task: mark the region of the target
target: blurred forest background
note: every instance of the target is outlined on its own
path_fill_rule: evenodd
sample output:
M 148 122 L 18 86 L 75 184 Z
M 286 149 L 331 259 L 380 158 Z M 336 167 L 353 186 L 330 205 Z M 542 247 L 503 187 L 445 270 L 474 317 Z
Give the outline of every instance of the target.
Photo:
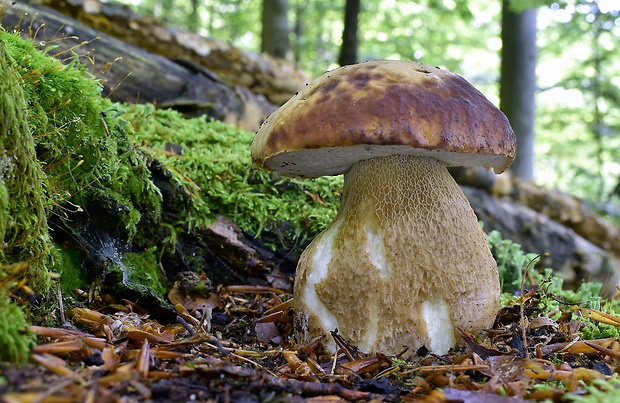
M 512 169 L 513 173 L 542 185 L 564 191 L 593 202 L 613 216 L 620 216 L 620 49 L 620 0 L 568 0 L 557 2 L 538 0 L 422 0 L 418 1 L 370 0 L 121 0 L 140 14 L 157 18 L 169 25 L 225 41 L 241 49 L 266 53 L 291 60 L 313 77 L 340 65 L 373 59 L 414 60 L 448 69 L 468 79 L 508 115 L 519 138 L 519 156 Z

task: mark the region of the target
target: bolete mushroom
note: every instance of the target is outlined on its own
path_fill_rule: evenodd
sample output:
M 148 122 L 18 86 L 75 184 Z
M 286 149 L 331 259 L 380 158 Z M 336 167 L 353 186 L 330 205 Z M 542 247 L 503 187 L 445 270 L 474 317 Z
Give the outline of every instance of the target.
M 411 354 L 423 345 L 437 354 L 445 354 L 461 340 L 459 329 L 475 333 L 491 326 L 499 308 L 500 287 L 497 266 L 473 210 L 446 167 L 480 165 L 501 173 L 509 167 L 516 153 L 515 135 L 505 115 L 463 78 L 447 71 L 413 62 L 395 61 L 372 61 L 331 70 L 310 83 L 267 119 L 256 134 L 251 150 L 254 167 L 274 170 L 284 175 L 312 177 L 345 173 L 340 208 L 335 219 L 303 252 L 297 267 L 294 291 L 295 331 L 302 341 L 336 331 L 366 353 L 397 354 L 407 347 Z M 325 337 L 325 348 L 333 352 L 336 347 L 331 337 Z

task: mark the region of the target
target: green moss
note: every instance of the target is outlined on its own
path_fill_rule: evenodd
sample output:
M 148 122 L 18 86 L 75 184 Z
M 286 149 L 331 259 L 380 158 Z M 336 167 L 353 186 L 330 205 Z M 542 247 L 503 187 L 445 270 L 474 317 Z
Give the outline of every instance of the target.
M 620 318 L 620 302 L 616 300 L 603 300 L 600 295 L 603 284 L 596 282 L 583 282 L 576 290 L 566 289 L 563 280 L 559 277 L 554 275 L 552 270 L 548 268 L 541 270 L 532 265 L 528 270 L 535 282 L 541 289 L 541 298 L 536 304 L 543 314 L 556 311 L 555 319 L 559 318 L 563 311 L 568 311 L 572 309 L 571 319 L 583 322 L 584 326 L 580 333 L 580 337 L 590 340 L 615 337 L 620 339 L 620 327 L 598 322 L 582 316 L 578 308 L 587 308 L 602 311 Z M 520 288 L 521 279 L 527 265 L 536 255 L 523 253 L 520 245 L 508 240 L 502 240 L 500 234 L 494 231 L 489 234 L 488 238 L 493 254 L 497 261 L 503 288 L 501 299 L 502 306 L 510 305 L 519 298 L 513 293 Z M 525 287 L 530 286 L 529 278 L 526 276 Z
M 19 364 L 25 363 L 28 359 L 30 355 L 30 348 L 34 340 L 28 329 L 28 324 L 23 310 L 12 302 L 4 292 L 0 291 L 0 347 L 0 361 L 7 361 Z
M 582 329 L 580 334 L 582 338 L 588 340 L 592 340 L 615 337 L 616 338 L 620 337 L 620 331 L 618 327 L 610 325 L 589 321 L 588 321 L 583 329 Z
M 620 338 L 620 327 L 602 323 L 581 316 L 577 311 L 573 316 L 574 319 L 579 320 L 585 323 L 585 325 L 580 334 L 582 338 L 590 340 L 615 337 Z M 616 317 L 620 317 L 620 303 L 617 299 L 607 300 L 603 300 L 598 295 L 585 300 L 588 301 L 587 308 L 594 309 Z M 586 290 L 586 298 L 591 290 L 587 290 L 588 286 L 585 286 Z
M 97 260 L 100 232 L 92 236 L 91 226 L 92 222 L 114 236 L 116 241 L 123 244 L 122 252 L 130 250 L 133 238 L 139 233 L 141 226 L 158 224 L 161 215 L 162 195 L 152 181 L 151 174 L 147 165 L 149 158 L 130 143 L 126 132 L 132 129 L 122 117 L 125 111 L 121 106 L 101 97 L 101 86 L 76 58 L 68 66 L 40 51 L 29 41 L 21 39 L 18 35 L 0 31 L 0 42 L 5 48 L 16 81 L 9 88 L 23 91 L 19 94 L 2 89 L 2 95 L 10 97 L 12 101 L 1 104 L 16 105 L 15 110 L 22 113 L 13 120 L 24 126 L 18 130 L 31 136 L 20 141 L 28 147 L 28 158 L 17 157 L 18 161 L 32 161 L 32 170 L 20 169 L 22 180 L 28 179 L 38 186 L 36 194 L 21 194 L 12 187 L 8 191 L 12 200 L 20 201 L 19 209 L 9 205 L 10 211 L 19 211 L 24 224 L 19 227 L 24 238 L 33 242 L 44 239 L 44 244 L 28 255 L 19 257 L 23 260 L 28 260 L 33 268 L 33 288 L 38 292 L 44 292 L 50 284 L 38 281 L 53 263 L 49 258 L 53 249 L 48 230 L 50 225 L 54 225 L 57 241 L 75 241 L 86 257 Z M 82 263 L 76 256 L 67 256 L 66 251 L 54 268 L 63 273 L 62 283 L 64 291 L 80 285 L 85 276 L 80 275 Z M 36 256 L 49 259 L 43 265 L 33 264 Z M 5 154 L 16 155 L 16 151 L 10 150 Z M 90 273 L 92 279 L 101 273 Z M 37 208 L 26 203 L 39 203 Z M 36 224 L 39 232 L 33 233 Z M 19 250 L 25 250 L 22 243 Z
M 539 285 L 546 294 L 556 297 L 567 304 L 573 304 L 596 300 L 600 300 L 600 294 L 603 284 L 595 282 L 584 282 L 575 290 L 565 289 L 563 279 L 553 274 L 553 270 L 549 268 L 540 269 L 536 267 L 537 254 L 523 252 L 520 245 L 510 240 L 503 239 L 498 231 L 491 231 L 487 238 L 493 255 L 497 263 L 503 293 L 507 293 L 506 300 L 523 286 L 527 288 L 534 285 Z
M 18 34 L 8 33 L 0 28 L 0 165 L 0 246 L 0 277 L 5 268 L 16 262 L 28 261 L 28 270 L 22 274 L 29 279 L 28 285 L 44 299 L 51 285 L 50 269 L 61 274 L 61 287 L 66 296 L 75 289 L 89 286 L 83 269 L 96 266 L 91 263 L 107 259 L 99 253 L 101 233 L 90 229 L 92 221 L 105 232 L 112 234 L 122 253 L 131 251 L 133 238 L 145 227 L 154 227 L 160 221 L 162 196 L 152 180 L 148 165 L 149 157 L 135 148 L 125 133 L 132 129 L 123 117 L 124 108 L 101 97 L 101 86 L 75 58 L 68 66 L 40 51 L 29 41 L 21 39 Z M 0 305 L 0 313 L 13 315 L 15 309 L 2 291 L 0 296 L 6 304 Z M 147 285 L 159 284 L 153 278 L 158 263 L 150 257 L 151 270 Z M 91 281 L 102 277 L 100 272 L 86 273 Z M 56 242 L 69 249 L 55 247 L 51 234 Z M 23 345 L 16 333 L 15 345 Z M 47 310 L 54 308 L 43 303 Z
M 211 221 L 218 215 L 223 215 L 233 220 L 245 231 L 257 235 L 266 230 L 274 231 L 285 222 L 291 222 L 293 226 L 292 234 L 282 236 L 313 238 L 331 222 L 337 210 L 343 177 L 328 177 L 310 180 L 283 178 L 274 173 L 252 170 L 249 152 L 253 134 L 218 121 L 209 121 L 205 118 L 185 119 L 177 112 L 170 110 L 157 110 L 151 105 L 129 106 L 125 118 L 130 121 L 135 130 L 133 137 L 134 143 L 144 145 L 143 149 L 162 162 L 176 177 L 191 196 L 195 209 L 193 216 L 189 218 L 192 225 Z
M 54 267 L 54 271 L 61 275 L 61 289 L 64 295 L 69 295 L 77 289 L 83 289 L 88 286 L 88 280 L 82 271 L 81 266 L 84 256 L 83 251 L 74 247 L 69 247 L 65 248 L 57 248 L 59 258 L 58 258 L 57 263 Z
M 114 145 L 112 141 L 105 141 L 105 137 L 97 135 L 104 132 L 104 120 L 101 113 L 106 101 L 102 101 L 100 95 L 101 88 L 77 62 L 69 65 L 65 65 L 37 50 L 32 42 L 23 40 L 16 34 L 3 33 L 2 38 L 15 61 L 20 75 L 20 83 L 23 88 L 29 106 L 26 110 L 29 123 L 36 143 L 37 151 L 43 170 L 48 176 L 50 202 L 59 205 L 90 183 L 113 171 L 114 167 L 101 164 L 101 159 L 106 157 L 107 148 Z
M 66 66 L 36 49 L 31 42 L 23 40 L 16 35 L 3 33 L 2 39 L 15 59 L 22 87 L 29 106 L 26 110 L 39 162 L 46 176 L 45 180 L 49 213 L 61 217 L 71 216 L 95 201 L 107 200 L 123 207 L 123 216 L 119 220 L 128 240 L 135 234 L 137 225 L 141 217 L 140 208 L 156 215 L 161 211 L 161 195 L 150 179 L 146 156 L 136 150 L 127 137 L 128 123 L 121 118 L 125 110 L 121 106 L 101 97 L 101 86 L 77 59 Z
M 45 175 L 42 171 L 36 156 L 34 139 L 31 127 L 27 124 L 28 103 L 23 89 L 19 63 L 13 56 L 5 34 L 0 30 L 0 287 L 0 356 L 0 360 L 21 363 L 27 362 L 32 341 L 24 311 L 12 301 L 8 292 L 15 284 L 18 275 L 28 278 L 31 288 L 45 292 L 49 288 L 51 281 L 48 275 L 48 267 L 53 263 L 52 244 L 48 231 L 45 193 L 43 186 Z M 26 269 L 16 275 L 11 271 L 22 262 L 28 262 Z
M 493 255 L 496 261 L 497 261 L 501 287 L 503 292 L 511 294 L 520 289 L 525 271 L 530 263 L 535 261 L 537 255 L 532 253 L 524 253 L 521 249 L 520 245 L 509 240 L 502 239 L 499 231 L 491 231 L 488 235 L 488 241 Z M 532 268 L 531 274 L 539 280 L 543 279 L 538 272 Z M 531 285 L 527 276 L 524 286 Z
M 562 400 L 567 402 L 584 403 L 615 402 L 620 401 L 620 381 L 617 374 L 614 374 L 610 379 L 595 379 L 589 386 L 582 382 L 582 386 L 586 393 L 587 394 L 579 394 L 571 393 L 564 396 Z
M 161 281 L 166 278 L 156 254 L 156 248 L 153 247 L 147 250 L 139 252 L 130 252 L 122 254 L 122 261 L 127 272 L 126 276 L 127 280 L 133 283 L 143 285 L 147 285 L 153 293 L 163 300 L 166 300 L 167 291 L 168 289 L 167 285 Z
M 4 34 L 0 29 L 0 122 L 0 210 L 0 229 L 0 264 L 5 266 L 22 261 L 29 261 L 29 270 L 23 274 L 29 277 L 31 287 L 38 290 L 46 290 L 51 282 L 46 272 L 52 256 L 45 252 L 51 247 L 51 240 L 48 235 L 48 230 L 43 181 L 45 177 L 36 158 L 33 128 L 27 124 L 28 103 L 22 85 L 23 80 L 19 73 L 20 69 L 19 61 L 13 57 L 10 45 L 14 36 Z

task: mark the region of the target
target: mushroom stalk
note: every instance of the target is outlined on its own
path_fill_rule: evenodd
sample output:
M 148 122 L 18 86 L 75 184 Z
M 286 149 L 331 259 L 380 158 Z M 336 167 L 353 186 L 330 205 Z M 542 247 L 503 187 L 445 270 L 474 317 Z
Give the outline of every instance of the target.
M 326 350 L 334 352 L 335 346 L 328 332 L 335 330 L 363 351 L 369 353 L 397 354 L 407 347 L 411 355 L 423 345 L 438 354 L 446 354 L 460 339 L 459 329 L 475 333 L 491 326 L 499 307 L 500 286 L 496 263 L 492 256 L 484 234 L 470 205 L 442 162 L 434 158 L 406 155 L 392 155 L 359 161 L 346 173 L 340 209 L 334 221 L 309 246 L 302 255 L 297 268 L 294 304 L 298 336 L 303 340 L 325 335 Z

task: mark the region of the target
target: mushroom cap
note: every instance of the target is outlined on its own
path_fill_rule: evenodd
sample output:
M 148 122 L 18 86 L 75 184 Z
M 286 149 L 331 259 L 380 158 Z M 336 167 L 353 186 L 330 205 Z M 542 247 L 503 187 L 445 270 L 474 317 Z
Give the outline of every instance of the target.
M 507 117 L 481 93 L 460 76 L 441 69 L 415 62 L 382 60 L 341 67 L 326 73 L 313 81 L 267 118 L 256 134 L 251 150 L 253 167 L 274 170 L 284 175 L 314 177 L 344 173 L 357 161 L 396 154 L 428 156 L 434 157 L 450 166 L 485 166 L 500 174 L 509 167 L 516 155 L 516 139 Z

